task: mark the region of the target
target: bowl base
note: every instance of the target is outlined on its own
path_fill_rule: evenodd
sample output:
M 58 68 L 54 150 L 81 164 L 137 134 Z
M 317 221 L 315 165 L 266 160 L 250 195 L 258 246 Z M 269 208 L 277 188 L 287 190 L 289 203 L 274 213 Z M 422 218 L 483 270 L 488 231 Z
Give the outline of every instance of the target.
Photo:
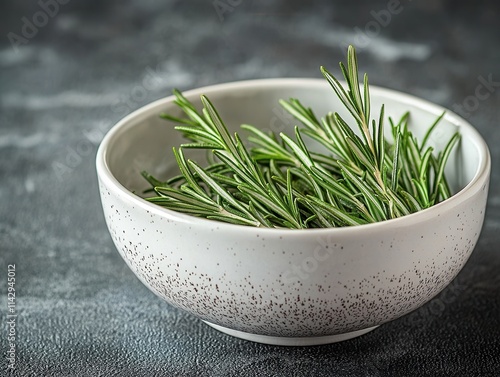
M 270 336 L 248 333 L 228 328 L 205 321 L 202 321 L 217 330 L 229 335 L 239 338 L 259 343 L 282 346 L 307 346 L 320 345 L 344 341 L 363 335 L 377 328 L 378 326 L 371 327 L 347 333 L 326 336 L 308 337 L 288 337 Z

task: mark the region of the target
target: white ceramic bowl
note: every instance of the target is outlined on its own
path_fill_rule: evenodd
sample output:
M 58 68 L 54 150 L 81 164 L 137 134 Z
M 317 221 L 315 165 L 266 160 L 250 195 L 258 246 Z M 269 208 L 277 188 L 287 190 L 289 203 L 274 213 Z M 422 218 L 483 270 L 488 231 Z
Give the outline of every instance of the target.
M 120 254 L 139 279 L 156 294 L 174 306 L 186 310 L 219 330 L 244 339 L 279 345 L 307 345 L 328 343 L 352 338 L 416 309 L 441 291 L 460 271 L 476 244 L 483 222 L 490 172 L 490 158 L 486 144 L 473 127 L 457 115 L 448 112 L 430 142 L 440 149 L 458 127 L 462 135 L 461 144 L 449 161 L 447 173 L 451 185 L 457 192 L 453 197 L 429 209 L 399 219 L 354 227 L 308 230 L 287 230 L 265 229 L 234 225 L 197 218 L 167 210 L 144 200 L 132 192 L 141 193 L 148 185 L 139 174 L 142 169 L 166 178 L 176 167 L 171 148 L 180 144 L 182 136 L 158 116 L 162 111 L 181 114 L 173 103 L 173 97 L 167 97 L 141 108 L 120 121 L 104 138 L 97 153 L 97 168 L 103 209 L 110 233 Z M 229 127 L 236 131 L 242 122 L 277 131 L 290 129 L 294 123 L 277 105 L 280 98 L 297 97 L 321 116 L 332 110 L 339 111 L 341 107 L 332 90 L 323 79 L 268 79 L 217 85 L 186 92 L 186 97 L 198 104 L 200 94 L 208 95 Z M 387 114 L 396 118 L 411 110 L 411 127 L 420 137 L 444 109 L 423 100 L 399 92 L 371 87 L 373 113 L 385 102 Z

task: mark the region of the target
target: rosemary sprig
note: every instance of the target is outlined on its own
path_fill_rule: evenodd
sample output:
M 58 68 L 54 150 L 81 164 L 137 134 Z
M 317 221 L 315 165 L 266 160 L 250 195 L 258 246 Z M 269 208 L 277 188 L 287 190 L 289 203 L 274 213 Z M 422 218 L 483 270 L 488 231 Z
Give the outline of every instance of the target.
M 230 134 L 214 106 L 205 96 L 200 97 L 204 108 L 200 111 L 179 92 L 175 89 L 176 103 L 187 117 L 181 118 L 162 113 L 163 118 L 176 123 L 175 127 L 190 141 L 173 150 L 181 173 L 164 182 L 142 172 L 157 195 L 146 200 L 173 210 L 201 217 L 242 225 L 293 229 L 358 225 L 400 217 L 429 207 L 449 197 L 451 192 L 444 174 L 446 164 L 451 152 L 460 139 L 458 131 L 449 141 L 444 150 L 435 155 L 433 147 L 427 145 L 430 136 L 445 114 L 437 118 L 420 143 L 409 129 L 409 112 L 396 123 L 388 117 L 393 140 L 388 140 L 384 134 L 385 111 L 383 105 L 378 120 L 370 119 L 371 110 L 368 77 L 364 74 L 362 86 L 358 80 L 358 68 L 355 50 L 351 45 L 348 50 L 347 66 L 339 64 L 347 85 L 346 89 L 325 67 L 320 70 L 353 119 L 359 132 L 350 127 L 348 121 L 335 112 L 318 119 L 312 110 L 296 99 L 280 100 L 281 106 L 300 122 L 303 128 L 295 127 L 293 137 L 286 134 L 265 133 L 251 125 L 245 124 L 240 127 L 249 134 L 247 140 L 253 147 L 247 148 L 238 133 Z M 207 149 L 211 163 L 206 168 L 184 156 L 184 150 L 192 148 Z M 313 153 L 306 147 L 304 136 L 321 145 L 326 153 Z

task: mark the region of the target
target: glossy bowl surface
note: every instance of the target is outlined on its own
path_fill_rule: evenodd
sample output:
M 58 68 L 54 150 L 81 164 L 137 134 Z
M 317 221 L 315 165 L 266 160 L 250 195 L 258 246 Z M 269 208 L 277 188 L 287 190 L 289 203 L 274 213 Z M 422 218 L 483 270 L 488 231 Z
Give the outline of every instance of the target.
M 478 239 L 482 226 L 489 182 L 490 160 L 487 145 L 476 130 L 462 118 L 448 111 L 429 142 L 441 150 L 458 127 L 462 134 L 461 143 L 452 155 L 446 172 L 451 186 L 457 193 L 449 199 L 429 209 L 398 219 L 354 227 L 308 230 L 282 230 L 247 227 L 206 220 L 174 212 L 149 203 L 134 193 L 140 193 L 149 186 L 140 175 L 141 169 L 166 178 L 176 167 L 171 148 L 183 142 L 180 134 L 158 116 L 161 112 L 180 113 L 173 103 L 173 97 L 166 97 L 137 110 L 116 124 L 105 137 L 98 150 L 97 167 L 103 210 L 111 236 L 120 254 L 139 279 L 156 294 L 174 306 L 186 310 L 219 330 L 246 339 L 270 344 L 291 345 L 321 344 L 352 338 L 414 310 L 434 297 L 456 276 L 468 259 Z M 332 90 L 324 80 L 308 79 L 266 79 L 217 85 L 185 92 L 186 97 L 198 104 L 200 94 L 206 94 L 217 108 L 228 127 L 234 131 L 243 123 L 249 123 L 264 129 L 289 132 L 295 123 L 278 105 L 279 98 L 298 98 L 320 116 L 336 110 L 347 118 Z M 398 92 L 372 86 L 372 117 L 378 117 L 376 109 L 385 103 L 387 115 L 397 119 L 406 111 L 411 111 L 410 126 L 419 138 L 444 109 L 429 102 Z

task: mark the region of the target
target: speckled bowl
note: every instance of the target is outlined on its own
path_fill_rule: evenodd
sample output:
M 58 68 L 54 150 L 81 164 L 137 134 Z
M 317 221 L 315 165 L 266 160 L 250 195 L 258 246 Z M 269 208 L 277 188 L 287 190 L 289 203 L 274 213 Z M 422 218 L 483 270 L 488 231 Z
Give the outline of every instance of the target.
M 466 262 L 476 243 L 482 226 L 489 182 L 490 158 L 486 144 L 473 127 L 457 115 L 449 111 L 430 141 L 440 149 L 458 127 L 463 136 L 459 148 L 452 154 L 447 173 L 450 184 L 457 193 L 449 199 L 429 209 L 399 219 L 353 227 L 310 230 L 282 230 L 253 228 L 200 219 L 171 211 L 149 203 L 133 192 L 140 193 L 148 186 L 139 174 L 143 168 L 159 176 L 167 176 L 176 167 L 170 148 L 181 143 L 181 136 L 158 115 L 164 111 L 178 113 L 171 96 L 141 108 L 119 122 L 104 138 L 97 155 L 97 167 L 103 210 L 111 236 L 120 254 L 139 279 L 157 295 L 172 305 L 193 314 L 218 330 L 245 339 L 277 345 L 309 345 L 329 343 L 356 337 L 419 307 L 441 291 L 457 274 Z M 206 94 L 220 111 L 222 117 L 234 131 L 244 122 L 276 131 L 289 130 L 294 123 L 279 107 L 277 99 L 295 97 L 321 114 L 341 108 L 333 92 L 323 79 L 270 79 L 217 85 L 186 92 L 187 97 L 199 104 L 199 95 Z M 398 92 L 372 87 L 372 110 L 385 103 L 388 115 L 399 118 L 406 110 L 411 110 L 411 127 L 419 137 L 444 109 L 420 99 Z

